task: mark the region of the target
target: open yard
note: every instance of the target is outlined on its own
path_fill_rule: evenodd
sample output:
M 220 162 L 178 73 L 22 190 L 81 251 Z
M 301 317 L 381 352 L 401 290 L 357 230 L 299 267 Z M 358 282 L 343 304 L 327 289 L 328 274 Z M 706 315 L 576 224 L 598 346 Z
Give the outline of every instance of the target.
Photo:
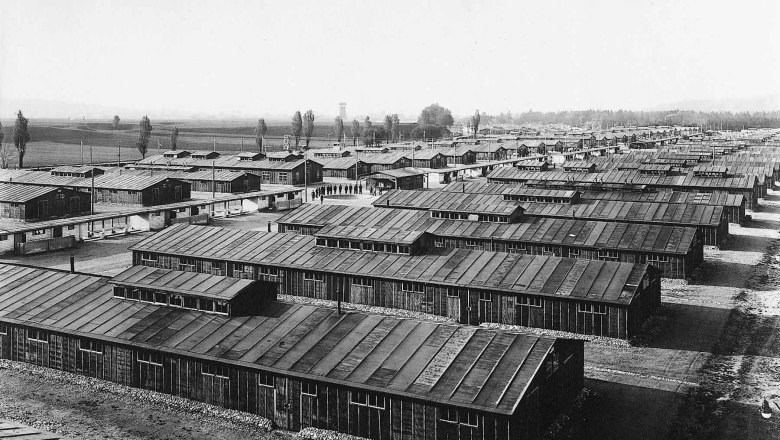
M 780 290 L 780 192 L 772 191 L 748 227 L 730 225 L 732 236 L 729 244 L 722 249 L 707 248 L 705 265 L 695 279 L 688 283 L 665 281 L 663 287 L 663 305 L 649 324 L 641 340 L 632 345 L 624 341 L 596 338 L 586 344 L 586 387 L 596 392 L 586 410 L 585 437 L 593 439 L 676 439 L 691 438 L 728 439 L 734 438 L 767 439 L 780 438 L 780 427 L 776 417 L 766 421 L 759 416 L 758 405 L 763 397 L 780 401 Z M 31 414 L 37 414 L 43 428 L 51 429 L 51 424 L 62 426 L 63 432 L 87 434 L 92 427 L 102 423 L 112 427 L 111 436 L 93 438 L 244 438 L 240 426 L 233 437 L 209 436 L 211 424 L 153 406 L 131 404 L 138 397 L 129 392 L 118 403 L 113 396 L 93 392 L 85 399 L 77 387 L 71 392 L 61 392 L 56 382 L 43 380 L 38 373 L 21 373 L 27 366 L 19 366 L 20 370 L 6 370 L 0 377 L 0 415 L 29 423 Z M 75 254 L 77 271 L 113 275 L 131 264 L 127 247 L 146 236 L 142 234 L 81 244 L 76 250 L 33 257 L 0 259 L 63 269 L 68 268 L 68 255 Z M 214 221 L 214 225 L 234 228 L 264 230 L 282 214 L 260 213 L 236 218 Z M 150 421 L 150 426 L 161 426 L 162 431 L 131 428 L 133 418 Z M 112 404 L 127 409 L 133 417 L 110 409 Z M 23 398 L 11 389 L 36 390 Z M 373 198 L 347 201 L 352 204 L 367 205 Z M 16 409 L 10 414 L 3 414 L 10 406 Z M 326 203 L 344 202 L 326 198 Z M 188 433 L 177 437 L 172 432 Z

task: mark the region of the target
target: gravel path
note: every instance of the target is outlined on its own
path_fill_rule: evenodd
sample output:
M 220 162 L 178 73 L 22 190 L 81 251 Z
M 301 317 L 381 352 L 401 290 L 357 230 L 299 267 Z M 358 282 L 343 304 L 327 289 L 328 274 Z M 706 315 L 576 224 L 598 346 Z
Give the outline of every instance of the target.
M 292 439 L 293 433 L 270 431 L 270 422 L 264 418 L 163 394 L 121 386 L 109 382 L 18 362 L 0 360 L 0 418 L 11 420 L 76 439 L 117 440 L 163 439 L 243 440 Z

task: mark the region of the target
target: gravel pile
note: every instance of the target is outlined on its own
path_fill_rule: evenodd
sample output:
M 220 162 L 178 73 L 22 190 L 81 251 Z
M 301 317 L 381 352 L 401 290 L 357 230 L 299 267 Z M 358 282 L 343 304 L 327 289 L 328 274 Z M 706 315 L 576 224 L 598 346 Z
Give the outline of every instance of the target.
M 416 312 L 405 310 L 355 304 L 352 303 L 342 302 L 342 310 L 350 310 L 373 314 L 378 314 L 390 316 L 397 316 L 435 322 L 452 323 L 457 322 L 453 318 L 446 317 L 420 312 Z M 337 302 L 335 301 L 280 294 L 277 298 L 282 301 L 294 303 L 330 307 L 337 307 Z
M 686 286 L 689 284 L 688 280 L 684 279 L 662 278 L 661 281 L 661 289 L 664 290 L 673 287 L 682 286 Z
M 583 340 L 596 345 L 612 347 L 626 348 L 630 348 L 631 344 L 627 340 L 590 335 L 580 334 L 562 331 L 504 324 L 492 323 L 482 323 L 479 327 L 504 330 L 527 333 L 532 333 L 545 336 Z
M 296 435 L 296 439 L 307 440 L 365 440 L 364 438 L 345 434 L 338 433 L 334 431 L 313 428 L 309 427 L 302 430 Z
M 243 412 L 223 408 L 184 398 L 146 390 L 129 387 L 102 380 L 20 362 L 0 359 L 0 371 L 7 370 L 20 374 L 32 376 L 39 380 L 56 384 L 60 387 L 73 388 L 122 397 L 144 405 L 159 405 L 168 410 L 178 411 L 197 415 L 219 426 L 229 426 L 233 428 L 238 425 L 252 432 L 261 433 L 266 433 L 272 430 L 272 422 L 266 418 Z M 18 414 L 13 418 L 21 422 L 40 429 L 57 432 L 57 426 L 47 426 L 39 421 L 33 413 L 29 419 L 21 412 L 22 419 Z

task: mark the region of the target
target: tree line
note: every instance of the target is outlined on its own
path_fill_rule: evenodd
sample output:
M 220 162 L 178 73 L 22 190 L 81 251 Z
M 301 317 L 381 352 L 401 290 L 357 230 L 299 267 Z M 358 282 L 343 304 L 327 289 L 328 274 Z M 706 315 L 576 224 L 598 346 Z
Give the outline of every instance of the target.
M 780 111 L 741 112 L 719 111 L 708 112 L 679 110 L 659 111 L 597 110 L 590 110 L 572 111 L 540 112 L 531 110 L 516 115 L 511 112 L 503 112 L 496 115 L 491 115 L 483 112 L 480 116 L 484 124 L 513 124 L 520 125 L 532 123 L 539 123 L 544 124 L 557 123 L 575 126 L 589 125 L 594 128 L 598 127 L 605 129 L 616 126 L 678 125 L 687 126 L 700 126 L 706 129 L 735 131 L 748 128 L 780 128 Z
M 554 123 L 604 129 L 619 126 L 677 125 L 700 126 L 706 129 L 739 131 L 744 128 L 780 128 L 780 111 L 763 112 L 725 112 L 659 111 L 591 110 L 577 111 L 537 112 L 531 110 L 518 114 L 508 112 L 492 115 L 477 110 L 472 116 L 461 121 L 465 127 L 468 135 L 476 136 L 481 125 L 494 124 L 515 124 L 519 125 L 537 123 L 547 124 Z M 455 124 L 451 111 L 435 102 L 423 109 L 414 124 L 402 124 L 397 113 L 385 115 L 382 125 L 375 125 L 367 115 L 363 120 L 353 119 L 350 125 L 339 117 L 335 117 L 332 130 L 339 145 L 346 145 L 349 138 L 353 147 L 361 143 L 367 147 L 402 140 L 425 140 L 445 138 L 451 136 L 450 128 Z M 303 149 L 309 150 L 315 127 L 315 115 L 311 109 L 303 113 L 297 111 L 293 114 L 289 131 L 290 147 L 298 150 L 303 139 Z M 12 141 L 15 148 L 19 169 L 23 167 L 28 142 L 31 138 L 28 126 L 29 121 L 19 110 L 12 131 Z M 142 158 L 146 157 L 153 127 L 150 120 L 145 114 L 138 123 L 138 137 L 135 145 Z M 265 137 L 268 132 L 268 126 L 264 118 L 259 118 L 254 131 L 258 151 L 265 153 Z M 3 142 L 4 134 L 0 123 L 0 167 L 7 168 L 10 164 L 13 154 Z M 170 148 L 175 151 L 178 146 L 179 130 L 174 124 L 170 134 Z M 111 127 L 118 131 L 121 119 L 115 114 Z

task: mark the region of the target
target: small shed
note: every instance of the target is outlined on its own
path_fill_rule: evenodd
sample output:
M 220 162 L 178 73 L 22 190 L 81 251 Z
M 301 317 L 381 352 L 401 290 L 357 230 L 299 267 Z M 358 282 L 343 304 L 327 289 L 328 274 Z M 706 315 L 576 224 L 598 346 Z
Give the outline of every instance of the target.
M 165 158 L 176 159 L 189 157 L 191 153 L 189 151 L 185 150 L 168 150 L 161 155 Z
M 77 177 L 88 178 L 104 174 L 105 169 L 93 166 L 60 166 L 52 169 L 50 174 L 53 176 Z
M 489 161 L 506 160 L 509 156 L 509 150 L 499 143 L 489 143 L 483 143 L 470 147 L 475 154 L 477 160 Z
M 596 171 L 596 164 L 592 162 L 580 161 L 566 161 L 560 166 L 567 172 L 592 173 Z
M 215 159 L 220 157 L 220 153 L 219 153 L 215 151 L 195 151 L 190 154 L 191 159 Z
M 730 174 L 730 170 L 727 166 L 723 166 L 696 165 L 692 170 L 694 176 L 709 177 L 728 177 Z
M 410 167 L 411 165 L 411 153 L 402 151 L 400 152 L 382 154 L 371 154 L 365 155 L 361 154 L 359 157 L 369 166 L 373 172 Z
M 271 301 L 276 300 L 276 285 L 254 280 L 200 273 L 194 272 L 194 264 L 190 266 L 184 260 L 179 263 L 180 270 L 163 269 L 141 265 L 133 266 L 107 281 L 113 285 L 114 297 L 175 307 L 231 316 L 250 316 L 262 313 Z
M 261 160 L 264 156 L 264 154 L 260 152 L 242 152 L 236 155 L 239 161 L 252 161 Z
M 637 168 L 640 174 L 651 175 L 657 175 L 666 176 L 671 174 L 673 166 L 668 164 L 645 164 L 640 164 Z
M 549 169 L 549 165 L 546 161 L 532 160 L 521 160 L 523 161 L 518 161 L 516 165 L 517 169 L 529 171 L 546 171 Z
M 288 162 L 292 162 L 300 159 L 303 157 L 300 155 L 286 150 L 284 151 L 271 152 L 266 154 L 266 159 L 270 161 Z
M 448 165 L 467 165 L 476 163 L 476 154 L 472 149 L 473 147 L 466 145 L 459 146 L 442 150 L 442 154 L 446 157 Z
M 435 169 L 447 167 L 447 158 L 443 155 L 441 151 L 432 149 L 424 149 L 410 154 L 412 159 L 412 166 L 419 168 L 433 168 Z
M 317 158 L 335 158 L 346 157 L 351 156 L 351 152 L 349 150 L 329 149 L 323 149 L 319 150 L 311 150 L 314 157 Z
M 419 189 L 424 187 L 424 182 L 425 172 L 412 168 L 401 168 L 399 169 L 378 171 L 368 176 L 367 181 L 367 186 L 372 187 L 386 189 Z
M 316 245 L 326 247 L 398 254 L 414 255 L 426 250 L 432 243 L 430 236 L 423 231 L 384 227 L 371 227 L 352 225 L 331 225 L 324 227 L 315 233 Z
M 343 157 L 317 157 L 311 160 L 322 165 L 323 173 L 323 177 L 355 179 L 355 173 L 357 168 L 358 176 L 362 176 L 370 173 L 370 167 L 364 161 L 348 156 Z

